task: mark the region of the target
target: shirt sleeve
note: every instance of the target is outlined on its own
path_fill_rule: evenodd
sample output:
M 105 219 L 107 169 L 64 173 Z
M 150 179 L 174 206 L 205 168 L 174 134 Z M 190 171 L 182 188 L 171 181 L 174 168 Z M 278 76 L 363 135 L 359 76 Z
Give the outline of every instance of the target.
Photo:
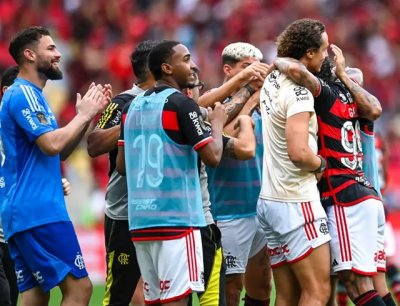
M 122 113 L 120 123 L 121 127 L 120 128 L 120 135 L 117 144 L 119 146 L 124 146 L 124 126 L 126 118 L 131 102 L 129 102 L 124 105 L 124 106 L 121 113 Z
M 111 103 L 108 106 L 103 112 L 96 126 L 97 128 L 106 129 L 116 126 L 121 122 L 122 111 L 126 102 L 121 98 L 117 96 L 116 97 L 112 99 Z
M 315 113 L 314 106 L 314 99 L 311 93 L 307 88 L 300 86 L 293 86 L 287 93 L 285 99 L 287 102 L 287 110 L 286 114 L 287 118 L 296 114 L 304 112 L 310 112 Z
M 55 130 L 57 127 L 54 115 L 48 108 L 47 103 L 44 104 L 43 97 L 37 95 L 37 93 L 28 86 L 24 86 L 24 88 L 15 88 L 12 94 L 10 104 L 10 113 L 16 122 L 25 133 L 31 142 L 35 141 L 38 137 L 45 133 Z
M 326 112 L 330 110 L 332 106 L 335 102 L 338 96 L 336 92 L 332 90 L 331 86 L 322 80 L 318 79 L 321 85 L 320 87 L 320 91 L 318 95 L 314 97 L 314 105 L 317 113 Z
M 177 95 L 178 97 L 174 101 L 175 106 L 177 114 L 179 129 L 183 135 L 185 142 L 186 143 L 192 146 L 196 151 L 213 140 L 211 133 L 211 127 L 207 126 L 204 121 L 199 107 L 192 99 L 187 97 L 183 95 Z

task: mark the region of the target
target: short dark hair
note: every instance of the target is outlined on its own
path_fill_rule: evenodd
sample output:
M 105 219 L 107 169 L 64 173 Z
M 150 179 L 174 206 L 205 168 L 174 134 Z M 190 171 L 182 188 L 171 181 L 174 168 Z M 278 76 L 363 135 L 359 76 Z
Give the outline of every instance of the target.
M 148 59 L 149 54 L 152 49 L 158 44 L 158 41 L 152 40 L 147 40 L 139 43 L 136 47 L 132 53 L 130 57 L 132 67 L 133 71 L 137 78 L 137 82 L 140 83 L 144 82 L 147 78 L 147 74 L 149 70 Z
M 42 36 L 50 36 L 50 32 L 45 28 L 41 26 L 33 26 L 22 30 L 15 34 L 15 36 L 11 40 L 9 47 L 9 52 L 10 54 L 19 66 L 22 62 L 23 56 L 23 52 L 26 47 L 30 45 L 37 44 L 39 40 Z
M 309 19 L 298 19 L 292 23 L 278 36 L 277 45 L 277 53 L 278 57 L 289 57 L 299 59 L 310 49 L 319 49 L 321 45 L 322 35 L 325 31 L 325 27 L 324 24 L 317 20 Z
M 163 74 L 162 71 L 161 66 L 163 63 L 167 63 L 170 59 L 174 52 L 173 48 L 181 43 L 177 41 L 167 40 L 163 40 L 154 47 L 151 51 L 149 55 L 149 68 L 153 75 L 156 81 L 157 80 L 161 79 Z
M 2 90 L 4 86 L 11 86 L 16 78 L 19 72 L 19 67 L 17 66 L 13 66 L 8 68 L 3 72 L 1 79 L 1 90 Z

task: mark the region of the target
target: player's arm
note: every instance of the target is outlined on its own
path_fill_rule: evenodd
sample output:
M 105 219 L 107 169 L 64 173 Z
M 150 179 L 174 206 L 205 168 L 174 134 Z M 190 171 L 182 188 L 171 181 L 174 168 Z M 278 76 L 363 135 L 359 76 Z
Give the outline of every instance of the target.
M 80 94 L 77 94 L 77 114 L 66 126 L 43 134 L 38 137 L 35 142 L 44 154 L 54 156 L 60 153 L 63 160 L 67 158 L 80 141 L 89 125 L 91 121 L 98 113 L 103 111 L 110 101 L 111 90 L 111 86 L 108 86 L 109 90 L 105 93 L 101 85 L 94 85 L 89 88 L 87 93 L 81 98 Z
M 229 122 L 224 126 L 224 132 L 228 135 L 232 136 L 236 136 L 237 134 L 236 125 L 237 127 L 239 117 L 242 115 L 249 115 L 249 117 L 259 104 L 260 102 L 260 90 L 259 90 L 251 96 L 240 110 L 236 118 Z
M 196 150 L 204 164 L 211 167 L 216 167 L 219 163 L 222 156 L 223 146 L 222 136 L 223 128 L 225 122 L 227 118 L 227 116 L 223 107 L 218 101 L 213 108 L 215 109 L 208 108 L 208 118 L 211 124 L 211 133 L 212 139 L 205 144 Z
M 346 87 L 349 91 L 353 97 L 357 105 L 358 109 L 359 116 L 367 119 L 373 121 L 377 119 L 381 116 L 382 112 L 382 108 L 378 99 L 360 86 L 360 85 L 352 81 L 346 73 L 345 68 L 345 60 L 341 49 L 335 45 L 331 45 L 331 48 L 334 54 L 335 54 L 334 59 L 336 67 L 335 74 Z
M 314 96 L 318 96 L 321 90 L 321 85 L 319 79 L 310 72 L 307 69 L 301 62 L 296 59 L 285 57 L 279 57 L 274 60 L 274 66 L 281 72 L 286 75 L 290 78 L 296 83 L 302 86 L 307 88 Z
M 319 156 L 314 153 L 309 146 L 308 138 L 309 136 L 309 122 L 311 114 L 310 112 L 301 112 L 287 118 L 285 133 L 287 141 L 287 148 L 288 156 L 295 166 L 303 170 L 313 172 L 321 166 L 322 160 Z
M 242 160 L 246 160 L 250 159 L 254 157 L 256 152 L 256 140 L 254 132 L 254 122 L 250 116 L 244 115 L 240 115 L 237 119 L 236 127 L 239 131 L 237 137 L 226 137 L 227 141 L 224 147 L 223 152 L 223 156 L 227 158 Z
M 261 83 L 269 72 L 271 66 L 265 63 L 255 62 L 250 65 L 237 74 L 219 87 L 207 92 L 200 97 L 198 103 L 200 106 L 207 107 L 213 106 L 216 101 L 223 101 L 233 93 L 239 89 L 244 85 L 252 81 L 259 80 Z M 256 90 L 258 88 L 252 88 Z
M 97 124 L 94 130 L 88 135 L 87 142 L 87 149 L 88 153 L 91 157 L 95 157 L 109 152 L 117 147 L 117 143 L 120 133 L 120 125 L 122 110 L 122 104 L 121 99 L 114 98 L 110 104 L 102 114 L 100 119 Z

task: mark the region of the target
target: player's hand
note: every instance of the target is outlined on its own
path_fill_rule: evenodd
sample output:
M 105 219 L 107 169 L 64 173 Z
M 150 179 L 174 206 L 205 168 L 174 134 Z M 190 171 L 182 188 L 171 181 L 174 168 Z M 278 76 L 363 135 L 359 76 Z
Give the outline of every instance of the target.
M 66 178 L 62 178 L 62 184 L 64 195 L 64 196 L 68 196 L 71 192 L 71 187 L 70 183 Z
M 87 117 L 88 121 L 92 119 L 98 114 L 102 112 L 107 106 L 110 102 L 111 98 L 111 85 L 107 84 L 104 88 L 102 85 L 92 83 L 89 88 L 85 95 L 81 97 L 80 93 L 77 93 L 77 99 L 76 106 L 78 114 L 80 114 Z
M 331 47 L 330 45 L 332 51 L 334 54 L 335 69 L 334 70 L 335 74 L 339 77 L 341 75 L 345 73 L 345 69 L 346 65 L 345 64 L 345 59 L 342 50 L 337 46 L 332 44 Z
M 223 124 L 223 125 L 226 123 L 228 116 L 225 112 L 225 110 L 223 106 L 220 102 L 216 102 L 214 105 L 214 108 L 208 107 L 208 117 L 211 124 L 213 125 L 213 122 L 217 121 Z
M 246 68 L 239 72 L 239 78 L 245 82 L 248 82 L 257 80 L 261 82 L 263 82 L 268 74 L 270 70 L 270 65 L 269 65 L 265 63 L 257 62 L 253 62 L 252 64 L 246 67 Z

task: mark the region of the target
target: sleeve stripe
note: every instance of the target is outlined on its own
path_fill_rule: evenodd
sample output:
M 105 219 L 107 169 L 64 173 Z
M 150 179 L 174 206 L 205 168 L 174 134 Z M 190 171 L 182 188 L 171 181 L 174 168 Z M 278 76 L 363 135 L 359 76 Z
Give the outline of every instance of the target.
M 207 144 L 213 141 L 214 139 L 210 136 L 208 137 L 203 139 L 197 143 L 193 146 L 194 150 L 196 150 L 196 151 Z
M 40 104 L 37 98 L 37 96 L 34 92 L 32 87 L 28 87 L 28 88 L 31 93 L 32 98 L 33 96 L 33 102 L 37 105 L 38 109 L 38 111 L 43 111 L 44 113 L 44 109 Z
M 124 146 L 124 140 L 120 139 L 117 141 L 117 146 Z
M 21 85 L 21 88 L 28 103 L 30 107 L 30 108 L 33 112 L 40 111 L 40 110 L 37 106 L 37 105 L 32 97 L 32 93 L 29 91 L 29 87 L 25 85 Z
M 118 106 L 118 104 L 117 103 L 113 103 L 109 105 L 103 113 L 97 125 L 98 128 L 104 128 L 108 121 L 111 117 L 113 113 L 113 112 Z

